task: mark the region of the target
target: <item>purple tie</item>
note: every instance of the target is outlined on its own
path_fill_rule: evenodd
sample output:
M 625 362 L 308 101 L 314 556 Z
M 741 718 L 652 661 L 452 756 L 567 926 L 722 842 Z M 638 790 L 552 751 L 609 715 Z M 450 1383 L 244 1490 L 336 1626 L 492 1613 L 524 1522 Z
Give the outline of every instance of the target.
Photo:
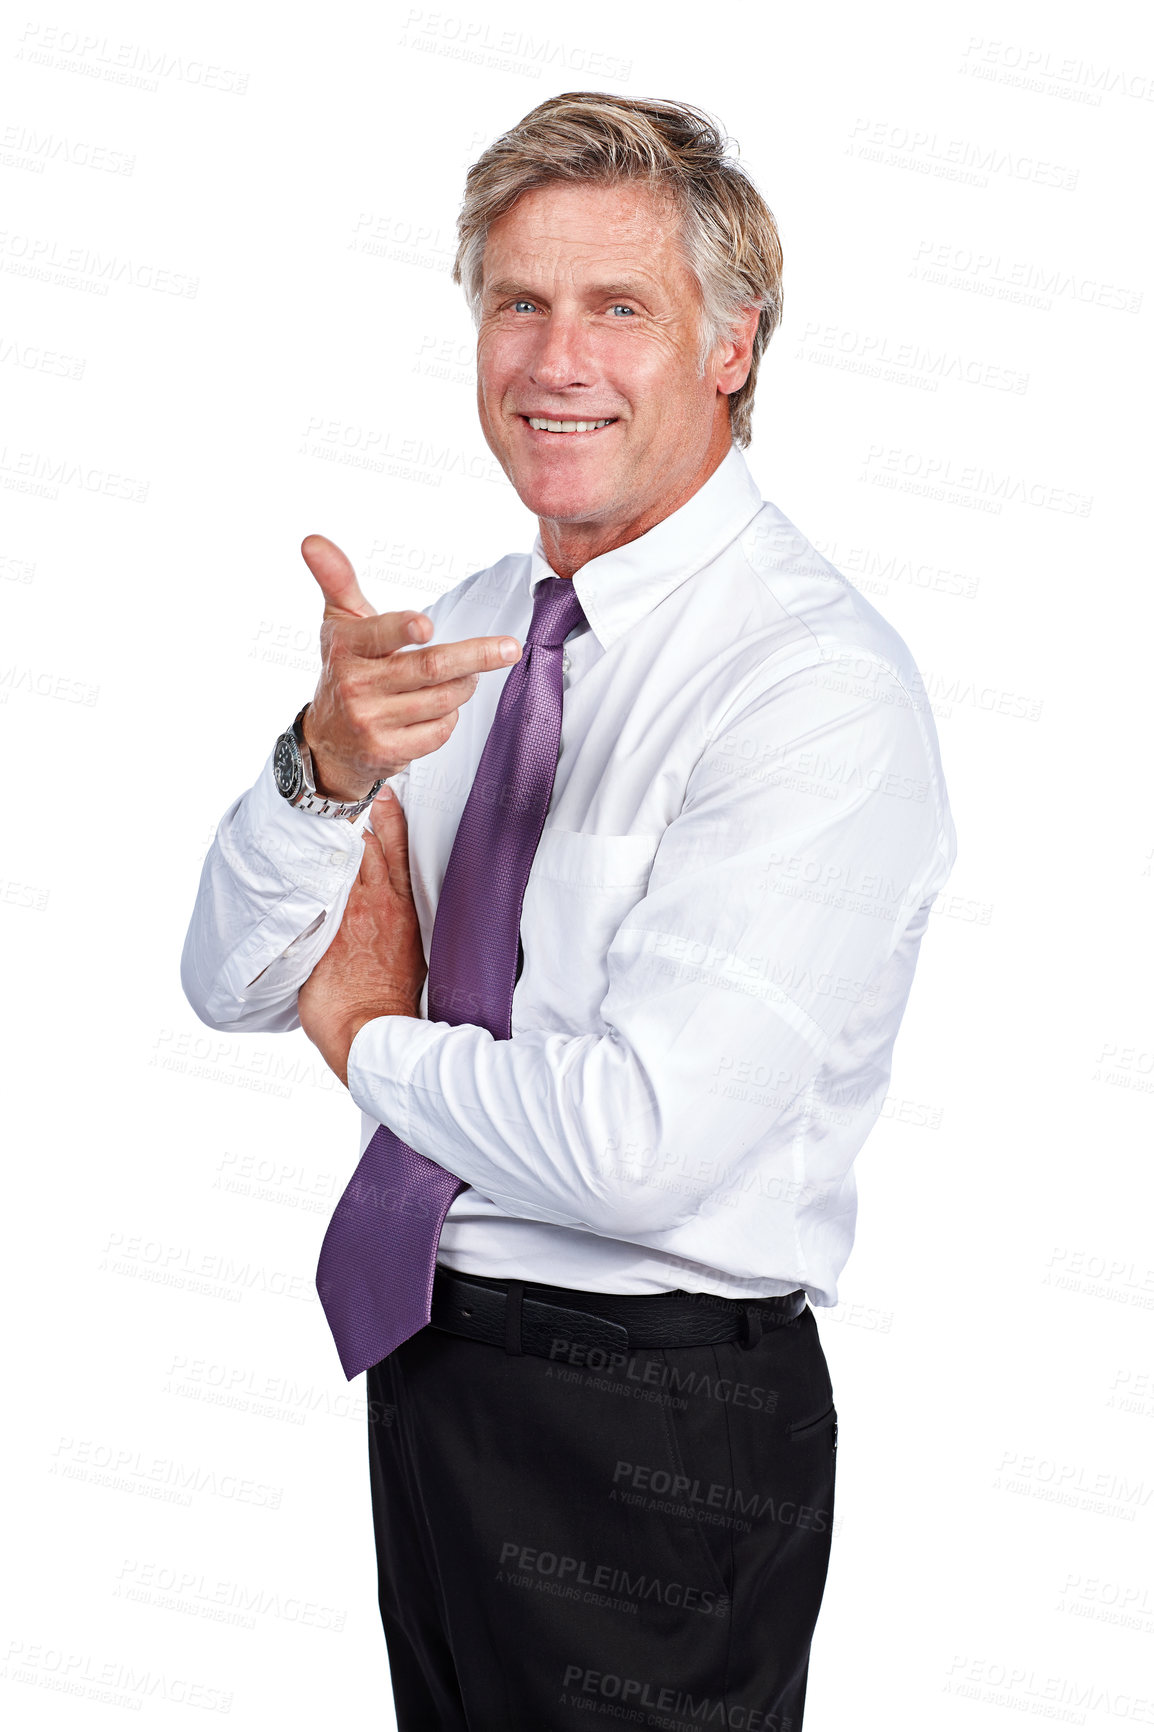
M 486 1027 L 495 1039 L 510 1039 L 522 900 L 552 794 L 560 741 L 563 699 L 562 642 L 585 617 L 572 581 L 550 575 L 537 585 L 531 623 L 520 660 L 509 670 L 449 858 L 436 913 L 429 957 L 429 1020 Z M 438 1243 L 448 1208 L 465 1184 L 382 1126 L 374 1133 L 332 1217 L 320 1251 L 316 1286 L 348 1379 L 378 1362 L 429 1323 Z

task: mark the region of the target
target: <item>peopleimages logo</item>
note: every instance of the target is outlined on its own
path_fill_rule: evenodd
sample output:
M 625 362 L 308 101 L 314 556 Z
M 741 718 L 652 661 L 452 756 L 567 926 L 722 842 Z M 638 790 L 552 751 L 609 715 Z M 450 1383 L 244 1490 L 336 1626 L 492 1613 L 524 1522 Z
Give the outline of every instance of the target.
M 602 51 L 564 43 L 549 37 L 536 37 L 515 28 L 500 28 L 483 19 L 462 16 L 445 10 L 409 7 L 398 45 L 536 79 L 548 68 L 615 80 L 627 80 L 632 74 L 632 62 Z
M 1087 62 L 1080 57 L 1058 54 L 1049 49 L 1005 40 L 971 36 L 958 71 L 970 76 L 1099 107 L 1104 95 L 1118 95 L 1141 102 L 1154 101 L 1154 76 L 1106 63 Z
M 122 41 L 98 33 L 88 34 L 59 24 L 28 21 L 16 53 L 16 59 L 156 93 L 162 78 L 227 94 L 242 95 L 247 91 L 248 73 L 144 44 Z
M 822 1534 L 829 1532 L 829 1511 L 789 1500 L 778 1501 L 769 1493 L 762 1494 L 717 1482 L 704 1486 L 700 1480 L 643 1464 L 617 1461 L 613 1476 L 615 1501 L 640 1503 L 642 1499 L 628 1496 L 625 1489 L 647 1496 L 683 1499 L 688 1510 L 717 1510 Z
M 861 481 L 917 492 L 936 499 L 972 505 L 997 515 L 1005 504 L 1016 504 L 1084 517 L 1091 515 L 1094 497 L 1032 476 L 985 468 L 982 464 L 955 464 L 954 458 L 875 443 L 867 447 Z
M 502 1543 L 497 1581 L 510 1586 L 548 1586 L 548 1591 L 565 1590 L 563 1597 L 618 1596 L 618 1607 L 635 1615 L 642 1601 L 657 1600 L 663 1604 L 708 1615 L 725 1616 L 729 1607 L 728 1597 L 711 1590 L 640 1573 L 632 1574 L 627 1568 L 597 1563 L 524 1545 L 515 1540 Z
M 875 379 L 909 385 L 935 393 L 941 382 L 954 382 L 1024 396 L 1029 384 L 1029 375 L 1018 370 L 948 348 L 938 348 L 932 344 L 811 320 L 795 343 L 794 358 Z
M 724 1701 L 653 1681 L 599 1671 L 579 1663 L 569 1663 L 564 1670 L 560 1703 L 593 1712 L 610 1713 L 604 1703 L 620 1703 L 624 1711 L 630 1706 L 678 1716 L 679 1723 L 727 1728 L 729 1732 L 796 1732 L 796 1724 L 790 1716 L 741 1703 L 728 1693 Z M 648 1720 L 648 1725 L 663 1725 L 671 1722 Z
M 1069 191 L 1076 190 L 1080 169 L 1051 162 L 1029 154 L 978 141 L 942 136 L 932 129 L 859 117 L 852 126 L 847 152 L 861 159 L 985 188 L 991 175 Z
M 159 267 L 149 261 L 99 252 L 82 245 L 70 246 L 54 237 L 30 235 L 18 230 L 0 230 L 0 268 L 11 274 L 31 276 L 101 295 L 107 295 L 109 284 L 123 283 L 136 288 L 189 299 L 197 298 L 200 278 Z
M 1064 297 L 1075 303 L 1134 314 L 1140 312 L 1144 295 L 1138 288 L 1084 275 L 1076 268 L 1013 258 L 950 242 L 921 240 L 915 250 L 912 274 L 925 283 L 963 290 L 1044 311 L 1051 310 L 1055 299 Z

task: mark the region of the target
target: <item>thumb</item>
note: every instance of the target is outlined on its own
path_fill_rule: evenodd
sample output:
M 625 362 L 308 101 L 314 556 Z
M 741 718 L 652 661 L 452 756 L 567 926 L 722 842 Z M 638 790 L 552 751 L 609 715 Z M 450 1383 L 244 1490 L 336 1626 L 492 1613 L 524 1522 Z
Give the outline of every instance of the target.
M 343 551 L 327 538 L 318 534 L 306 536 L 301 546 L 302 556 L 321 590 L 325 600 L 324 618 L 341 617 L 374 617 L 377 611 L 362 593 L 353 566 Z
M 370 814 L 372 831 L 380 847 L 394 893 L 411 898 L 407 824 L 403 808 L 386 783 L 373 803 Z

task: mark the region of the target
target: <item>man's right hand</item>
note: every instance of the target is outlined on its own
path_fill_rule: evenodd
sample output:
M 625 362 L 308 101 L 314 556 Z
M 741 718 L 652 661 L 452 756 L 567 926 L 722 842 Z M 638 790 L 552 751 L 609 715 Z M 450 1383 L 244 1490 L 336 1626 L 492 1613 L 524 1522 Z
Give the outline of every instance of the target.
M 436 751 L 452 735 L 461 705 L 474 693 L 479 673 L 506 667 L 520 658 L 521 647 L 515 638 L 483 637 L 419 649 L 402 647 L 427 643 L 434 627 L 427 615 L 413 610 L 378 614 L 360 590 L 351 561 L 334 543 L 319 535 L 309 535 L 300 550 L 326 601 L 320 634 L 322 673 L 302 726 L 313 761 L 317 791 L 338 800 L 360 800 L 380 778 L 398 774 L 414 759 Z

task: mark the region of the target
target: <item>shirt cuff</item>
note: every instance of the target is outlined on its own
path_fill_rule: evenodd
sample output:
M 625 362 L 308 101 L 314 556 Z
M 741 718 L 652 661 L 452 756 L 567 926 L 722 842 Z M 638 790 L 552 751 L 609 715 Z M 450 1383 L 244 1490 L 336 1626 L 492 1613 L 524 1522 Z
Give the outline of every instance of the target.
M 409 1083 L 422 1055 L 452 1031 L 452 1026 L 393 1013 L 364 1023 L 352 1041 L 347 1062 L 347 1085 L 350 1096 L 361 1110 L 388 1128 L 410 1147 Z
M 255 784 L 239 805 L 226 835 L 221 838 L 226 853 L 230 850 L 240 856 L 243 866 L 261 862 L 286 884 L 309 894 L 326 906 L 350 883 L 360 859 L 361 833 L 369 812 L 352 823 L 345 819 L 328 818 L 290 806 L 278 790 L 272 771 L 273 756 L 271 752 Z

